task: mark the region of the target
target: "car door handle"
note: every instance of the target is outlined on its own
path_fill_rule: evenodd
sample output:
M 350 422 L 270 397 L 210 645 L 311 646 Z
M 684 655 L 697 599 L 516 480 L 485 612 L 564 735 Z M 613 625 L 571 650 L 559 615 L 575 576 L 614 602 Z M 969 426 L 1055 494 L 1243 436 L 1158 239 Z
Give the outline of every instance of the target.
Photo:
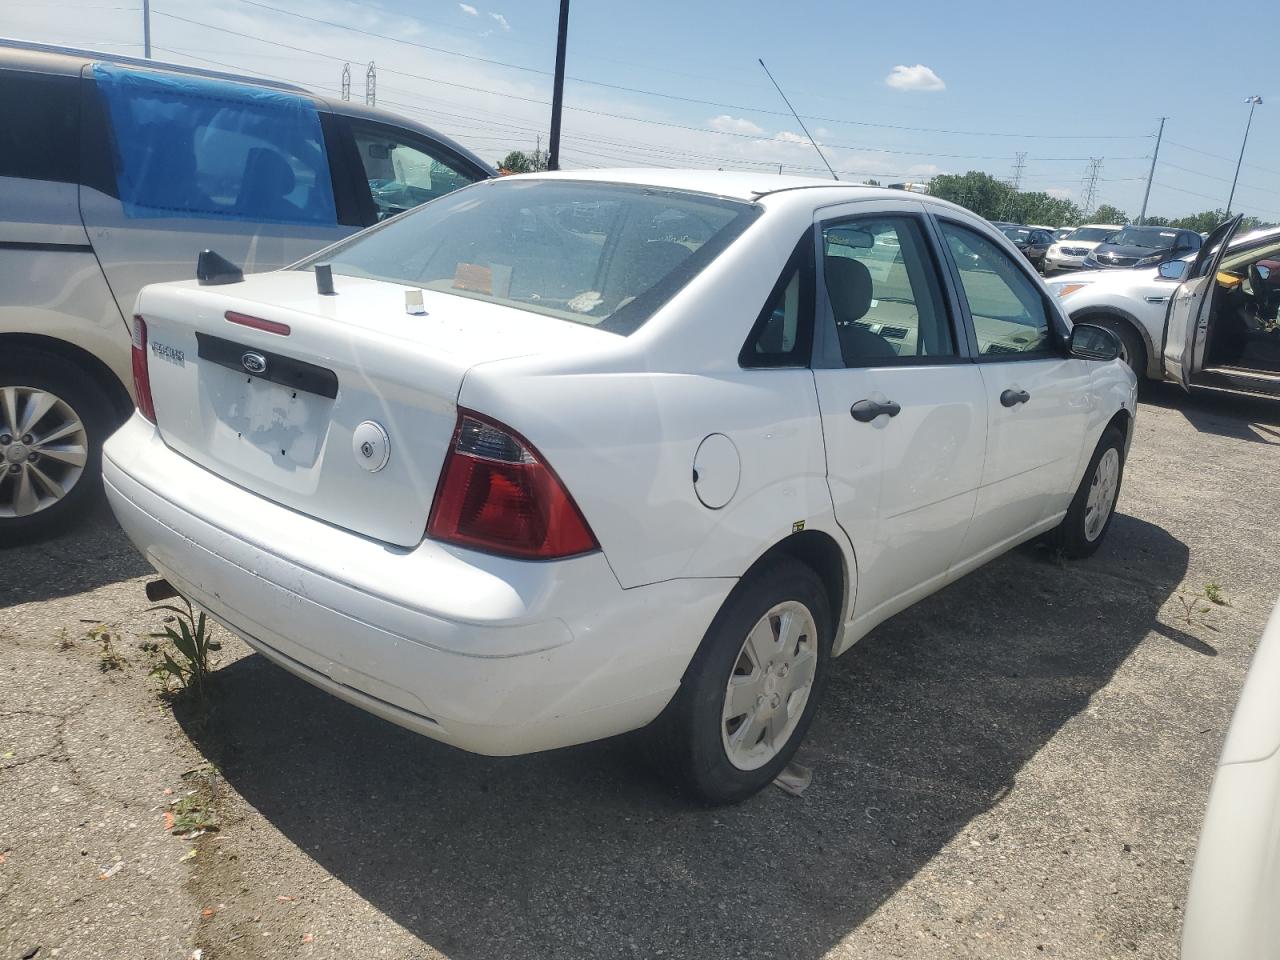
M 1030 393 L 1024 390 L 1005 389 L 1000 396 L 1000 401 L 1003 406 L 1011 408 L 1019 404 L 1028 402 L 1030 398 Z
M 886 401 L 882 403 L 871 399 L 863 399 L 853 404 L 850 409 L 851 417 L 860 422 L 870 422 L 880 415 L 885 414 L 891 417 L 898 415 L 902 409 L 896 401 Z

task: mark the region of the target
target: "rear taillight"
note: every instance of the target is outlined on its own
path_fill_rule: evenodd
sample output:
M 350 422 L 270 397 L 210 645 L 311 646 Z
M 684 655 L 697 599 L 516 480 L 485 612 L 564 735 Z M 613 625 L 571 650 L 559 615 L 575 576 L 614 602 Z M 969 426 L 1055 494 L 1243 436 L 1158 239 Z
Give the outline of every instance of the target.
M 154 423 L 156 419 L 147 363 L 147 328 L 144 319 L 136 314 L 133 318 L 132 335 L 132 369 L 137 406 L 138 411 L 147 419 Z
M 558 477 L 529 443 L 510 429 L 471 412 L 461 410 L 452 445 L 447 456 L 427 526 L 427 534 L 433 538 L 496 553 L 528 559 L 556 559 L 598 550 L 597 540 Z

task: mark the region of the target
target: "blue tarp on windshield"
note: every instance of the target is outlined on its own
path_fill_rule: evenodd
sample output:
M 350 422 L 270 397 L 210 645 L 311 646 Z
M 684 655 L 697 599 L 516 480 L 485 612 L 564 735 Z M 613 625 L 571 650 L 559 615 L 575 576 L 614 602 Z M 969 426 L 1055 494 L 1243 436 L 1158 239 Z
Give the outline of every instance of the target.
M 318 113 L 310 101 L 295 94 L 207 78 L 167 74 L 94 63 L 93 74 L 108 111 L 114 134 L 114 158 L 119 196 L 127 216 L 139 218 L 190 217 L 238 221 L 321 224 L 336 224 L 333 192 Z

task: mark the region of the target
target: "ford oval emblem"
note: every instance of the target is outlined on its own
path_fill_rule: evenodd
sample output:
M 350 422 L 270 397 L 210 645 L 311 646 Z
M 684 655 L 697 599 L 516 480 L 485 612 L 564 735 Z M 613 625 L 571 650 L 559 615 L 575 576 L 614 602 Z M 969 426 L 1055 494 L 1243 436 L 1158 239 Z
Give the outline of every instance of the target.
M 241 358 L 241 364 L 246 371 L 252 374 L 264 374 L 268 366 L 266 357 L 259 353 L 250 351 L 243 354 Z

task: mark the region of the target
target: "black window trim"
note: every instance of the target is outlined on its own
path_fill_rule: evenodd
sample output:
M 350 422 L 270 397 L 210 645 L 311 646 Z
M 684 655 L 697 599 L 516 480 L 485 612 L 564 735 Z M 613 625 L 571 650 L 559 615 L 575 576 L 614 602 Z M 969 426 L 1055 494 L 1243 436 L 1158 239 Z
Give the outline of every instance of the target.
M 948 223 L 983 236 L 983 231 L 979 226 L 958 217 L 934 213 L 928 214 L 934 222 L 936 234 L 962 314 L 965 338 L 969 346 L 970 360 L 976 363 L 1026 362 L 1034 360 L 1061 359 L 1069 355 L 1067 348 L 1069 333 L 1063 325 L 1060 313 L 1046 292 L 1042 289 L 1039 277 L 1031 272 L 1029 263 L 1021 256 L 1008 258 L 1028 279 L 1037 290 L 1050 320 L 1051 345 L 1048 349 L 1004 354 L 982 354 L 978 343 L 972 315 L 959 269 L 942 233 L 942 224 Z
M 326 151 L 338 225 L 360 228 L 370 225 L 373 221 L 373 204 L 371 195 L 366 182 L 363 195 L 359 188 L 360 167 L 354 140 L 343 116 L 321 109 L 319 113 L 324 149 Z
M 800 237 L 769 293 L 739 352 L 738 362 L 741 369 L 806 369 L 812 365 L 814 341 L 816 306 L 815 302 L 816 278 L 813 236 L 816 228 L 812 224 Z M 782 353 L 758 354 L 751 349 L 772 316 L 772 305 L 789 284 L 790 277 L 794 270 L 799 270 L 800 282 L 800 296 L 797 332 L 797 346 L 793 357 Z
M 860 369 L 886 367 L 919 367 L 952 365 L 971 362 L 973 351 L 959 311 L 960 304 L 946 274 L 946 262 L 941 255 L 938 236 L 928 215 L 923 209 L 897 208 L 862 211 L 832 217 L 819 221 L 814 232 L 815 255 L 818 262 L 815 272 L 816 302 L 816 315 L 821 317 L 823 340 L 835 345 L 830 358 L 835 369 Z M 932 267 L 938 279 L 944 309 L 951 327 L 956 353 L 950 356 L 900 356 L 893 358 L 866 358 L 854 366 L 844 362 L 835 330 L 835 322 L 825 285 L 823 235 L 828 227 L 858 220 L 881 219 L 886 217 L 910 218 L 918 221 L 928 254 L 933 260 Z

